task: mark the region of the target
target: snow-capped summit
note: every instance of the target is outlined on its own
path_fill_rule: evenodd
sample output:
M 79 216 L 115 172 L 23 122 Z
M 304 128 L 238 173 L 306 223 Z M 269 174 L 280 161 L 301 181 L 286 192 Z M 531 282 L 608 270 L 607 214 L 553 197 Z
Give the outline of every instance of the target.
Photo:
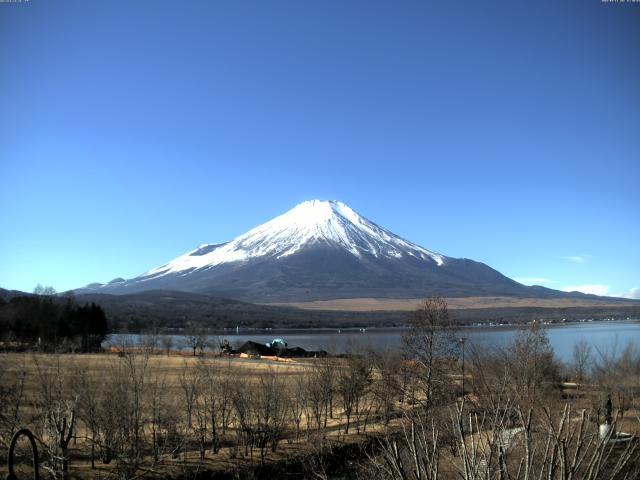
M 257 302 L 365 297 L 421 297 L 427 294 L 455 296 L 491 294 L 521 294 L 522 286 L 482 263 L 448 257 L 426 249 L 400 237 L 360 215 L 347 205 L 338 201 L 311 200 L 299 204 L 285 213 L 225 243 L 203 244 L 191 251 L 130 280 L 118 279 L 103 285 L 88 287 L 84 290 L 112 293 L 129 293 L 153 289 L 176 290 L 216 295 Z
M 427 250 L 401 238 L 361 216 L 347 205 L 338 201 L 311 200 L 299 204 L 287 212 L 239 236 L 227 243 L 215 245 L 205 244 L 190 252 L 145 273 L 143 277 L 155 277 L 172 273 L 212 267 L 225 263 L 241 262 L 262 257 L 271 257 L 278 259 L 295 254 L 305 247 L 315 244 L 323 244 L 343 249 L 357 257 L 368 254 L 377 257 L 401 258 L 407 255 L 425 260 L 431 259 L 441 266 L 444 261 L 444 256 Z

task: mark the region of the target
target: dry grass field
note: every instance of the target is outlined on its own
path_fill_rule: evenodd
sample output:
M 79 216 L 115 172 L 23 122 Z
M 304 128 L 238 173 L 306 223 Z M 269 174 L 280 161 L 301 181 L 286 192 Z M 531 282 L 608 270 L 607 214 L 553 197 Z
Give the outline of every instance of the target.
M 541 308 L 603 307 L 616 307 L 621 305 L 621 301 L 609 299 L 555 299 L 500 297 L 465 297 L 457 298 L 447 298 L 449 310 L 480 309 L 536 307 Z M 356 298 L 349 299 L 339 299 L 319 301 L 284 303 L 271 304 L 274 305 L 289 306 L 312 310 L 349 311 L 363 312 L 370 311 L 415 311 L 424 300 L 420 298 L 402 299 Z
M 42 354 L 0 353 L 3 383 L 21 388 L 22 396 L 18 414 L 19 423 L 33 429 L 42 446 L 55 444 L 55 436 L 46 425 L 48 412 L 64 410 L 69 421 L 74 409 L 75 427 L 68 454 L 70 458 L 69 474 L 73 478 L 112 478 L 121 476 L 120 465 L 131 461 L 124 445 L 113 446 L 122 449 L 121 456 L 107 465 L 98 460 L 99 454 L 113 438 L 92 438 L 90 415 L 103 415 L 104 412 L 91 412 L 85 398 L 88 393 L 95 401 L 95 407 L 116 410 L 115 415 L 106 412 L 105 422 L 129 422 L 132 415 L 140 415 L 139 435 L 143 446 L 135 461 L 148 475 L 180 477 L 198 470 L 229 471 L 296 458 L 303 459 L 317 452 L 318 446 L 342 446 L 366 441 L 369 436 L 394 423 L 388 416 L 383 423 L 373 390 L 358 400 L 357 411 L 349 414 L 350 432 L 345 431 L 347 420 L 338 394 L 327 400 L 326 392 L 319 388 L 312 394 L 313 384 L 331 380 L 336 384 L 340 360 L 332 359 L 304 359 L 286 362 L 204 356 L 148 354 L 139 352 L 123 356 L 116 354 Z M 248 429 L 277 428 L 277 450 L 271 438 L 247 442 L 244 436 Z M 216 452 L 212 449 L 212 416 L 216 416 Z M 273 395 L 273 405 L 260 403 L 259 396 Z M 89 454 L 93 442 L 97 458 L 92 469 Z M 16 397 L 4 392 L 9 407 Z M 273 417 L 259 427 L 261 415 Z M 156 454 L 150 444 L 163 443 Z M 168 445 L 169 432 L 176 438 Z M 252 418 L 240 420 L 241 414 Z M 122 428 L 134 428 L 128 424 Z
M 4 453 L 11 433 L 26 425 L 38 438 L 42 471 L 52 478 L 104 479 L 171 478 L 271 478 L 353 478 L 340 469 L 350 465 L 371 480 L 394 480 L 406 477 L 385 474 L 385 468 L 408 461 L 397 454 L 398 444 L 403 456 L 419 455 L 431 469 L 439 469 L 435 479 L 476 478 L 464 468 L 518 468 L 518 462 L 528 454 L 537 466 L 557 461 L 557 455 L 545 455 L 545 447 L 606 454 L 607 445 L 594 441 L 606 416 L 608 396 L 618 432 L 640 436 L 640 352 L 631 348 L 616 357 L 591 358 L 588 370 L 586 350 L 583 364 L 561 366 L 554 359 L 544 330 L 532 325 L 504 349 L 468 353 L 463 396 L 459 361 L 452 357 L 437 357 L 419 341 L 409 361 L 399 353 L 374 353 L 338 358 L 298 359 L 285 361 L 157 353 L 137 349 L 122 353 L 80 354 L 0 353 L 0 442 Z M 613 452 L 613 459 L 626 454 L 640 459 L 637 440 Z M 504 448 L 505 436 L 515 439 L 507 460 L 491 460 L 493 453 Z M 19 457 L 19 470 L 29 476 L 28 456 Z M 420 452 L 411 451 L 414 434 L 420 446 Z M 534 450 L 523 449 L 527 442 L 538 445 Z M 427 330 L 414 330 L 429 339 Z

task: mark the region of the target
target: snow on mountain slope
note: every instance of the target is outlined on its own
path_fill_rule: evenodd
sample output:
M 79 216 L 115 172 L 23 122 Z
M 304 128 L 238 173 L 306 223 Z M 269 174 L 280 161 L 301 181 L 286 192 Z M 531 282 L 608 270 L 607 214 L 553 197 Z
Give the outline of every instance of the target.
M 140 280 L 144 281 L 170 274 L 187 274 L 195 270 L 206 269 L 227 263 L 242 262 L 261 257 L 285 258 L 298 252 L 306 246 L 315 243 L 321 243 L 342 249 L 357 257 L 368 255 L 378 258 L 394 258 L 413 257 L 423 260 L 431 260 L 441 267 L 448 258 L 407 241 L 363 217 L 342 202 L 313 200 L 301 203 L 284 214 L 269 221 L 226 243 L 216 245 L 206 244 L 142 275 Z

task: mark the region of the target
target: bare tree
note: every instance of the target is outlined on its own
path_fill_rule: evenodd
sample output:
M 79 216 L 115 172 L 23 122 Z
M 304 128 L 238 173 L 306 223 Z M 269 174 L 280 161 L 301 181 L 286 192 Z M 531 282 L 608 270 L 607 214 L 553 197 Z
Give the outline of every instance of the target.
M 186 423 L 188 428 L 192 428 L 192 419 L 194 406 L 199 389 L 200 377 L 196 368 L 185 361 L 179 377 L 179 382 L 182 393 L 182 399 L 186 416 Z
M 195 398 L 193 411 L 194 417 L 193 431 L 195 435 L 198 447 L 200 460 L 204 460 L 207 448 L 208 432 L 210 421 L 215 419 L 215 403 L 212 406 L 211 402 L 216 400 L 216 397 L 209 394 L 209 378 L 206 368 L 200 364 L 192 368 L 196 369 L 195 378 L 197 379 L 195 383 Z M 210 417 L 213 412 L 214 418 Z
M 572 357 L 572 369 L 575 377 L 578 393 L 581 386 L 591 369 L 593 359 L 592 356 L 592 347 L 585 339 L 581 339 L 573 346 Z
M 151 444 L 154 463 L 158 463 L 161 456 L 169 451 L 174 451 L 177 446 L 171 443 L 172 438 L 169 432 L 175 432 L 175 426 L 177 422 L 177 417 L 175 405 L 172 405 L 172 400 L 167 393 L 168 389 L 168 383 L 166 375 L 163 371 L 154 371 L 149 377 L 148 382 L 148 395 L 146 395 L 146 404 L 145 408 L 148 413 L 149 420 L 148 425 L 151 435 Z
M 449 459 L 447 472 L 443 467 L 441 457 L 444 445 L 440 430 L 431 422 L 420 416 L 405 417 L 400 435 L 388 438 L 382 442 L 382 455 L 369 457 L 378 478 L 393 480 L 457 478 L 465 480 L 531 480 L 544 478 L 550 480 L 639 479 L 640 473 L 637 457 L 639 447 L 638 442 L 631 441 L 619 447 L 612 440 L 612 430 L 602 438 L 594 434 L 588 423 L 589 414 L 584 411 L 576 414 L 567 404 L 559 415 L 553 416 L 547 408 L 544 416 L 535 417 L 530 410 L 524 410 L 519 406 L 502 405 L 492 417 L 478 413 L 466 414 L 462 404 L 455 404 L 451 424 L 457 456 Z M 519 419 L 516 426 L 509 426 L 509 420 L 513 415 Z
M 518 392 L 513 389 L 515 372 L 513 363 L 510 358 L 510 351 L 502 347 L 485 347 L 472 344 L 468 356 L 468 363 L 472 389 L 479 407 L 484 411 L 493 414 L 503 408 L 503 406 L 512 404 Z
M 100 419 L 101 446 L 103 457 L 103 461 L 107 463 L 115 458 L 118 462 L 117 469 L 123 476 L 134 476 L 142 460 L 145 444 L 144 429 L 146 422 L 146 413 L 145 408 L 148 389 L 149 351 L 144 351 L 140 354 L 134 351 L 130 351 L 122 354 L 112 366 L 111 371 L 111 377 L 108 382 L 108 392 L 101 398 Z
M 305 386 L 304 391 L 306 395 L 305 403 L 309 410 L 308 421 L 308 427 L 311 427 L 312 420 L 321 439 L 323 439 L 329 415 L 332 410 L 332 402 L 334 391 L 334 366 L 331 359 L 324 359 L 314 362 L 313 367 L 308 373 L 305 378 Z
M 403 391 L 402 378 L 402 358 L 397 352 L 389 351 L 376 353 L 373 359 L 377 375 L 373 380 L 372 390 L 372 394 L 376 402 L 376 412 L 381 414 L 385 425 L 387 425 L 393 416 L 396 402 L 402 398 L 398 392 Z
M 230 407 L 230 386 L 233 378 L 229 368 L 221 367 L 214 362 L 208 361 L 201 361 L 198 367 L 200 370 L 200 377 L 202 380 L 203 409 L 207 412 L 211 435 L 211 450 L 213 454 L 217 453 L 221 442 L 221 434 L 224 434 L 229 421 Z
M 268 446 L 272 452 L 276 452 L 278 445 L 284 434 L 286 425 L 287 412 L 289 408 L 288 397 L 282 393 L 286 390 L 283 378 L 273 369 L 269 368 L 270 369 L 260 372 L 257 387 L 257 397 L 254 401 L 256 410 L 254 417 L 256 420 L 256 426 L 255 431 L 257 444 L 260 449 L 261 463 L 264 463 L 265 451 Z
M 168 334 L 165 334 L 161 336 L 160 340 L 161 346 L 166 355 L 169 356 L 171 353 L 174 346 L 174 343 L 173 336 Z
M 308 413 L 305 390 L 305 375 L 298 375 L 292 384 L 290 384 L 287 393 L 289 397 L 289 402 L 290 408 L 289 410 L 291 422 L 295 425 L 295 439 L 298 440 L 300 438 L 302 418 L 306 413 L 307 425 L 310 418 Z
M 597 355 L 593 365 L 593 374 L 597 382 L 602 388 L 595 400 L 598 407 L 602 406 L 607 395 L 614 397 L 619 413 L 623 416 L 636 398 L 640 385 L 640 379 L 638 375 L 640 368 L 640 353 L 635 343 L 629 342 L 620 353 L 616 345 L 609 349 L 597 349 Z
M 46 448 L 49 458 L 44 467 L 55 478 L 67 479 L 69 474 L 69 444 L 75 432 L 76 424 L 77 395 L 69 386 L 69 372 L 61 363 L 60 356 L 56 355 L 52 364 L 48 365 L 41 364 L 35 356 L 34 361 L 36 366 L 39 386 L 39 394 L 37 405 L 43 423 L 42 434 L 43 444 Z
M 427 411 L 433 406 L 433 405 L 452 393 L 446 378 L 446 363 L 448 359 L 457 357 L 458 343 L 454 327 L 449 315 L 446 299 L 439 297 L 434 297 L 424 300 L 420 308 L 411 314 L 407 322 L 408 330 L 403 336 L 403 343 L 405 352 L 409 361 L 414 362 L 419 366 L 417 380 L 421 390 L 420 400 Z
M 259 393 L 247 378 L 242 377 L 238 377 L 232 386 L 231 395 L 231 401 L 235 415 L 237 446 L 244 446 L 244 455 L 250 455 L 253 461 L 253 449 L 255 441 L 255 437 L 254 424 L 255 426 L 254 412 L 252 404 L 252 398 Z
M 343 411 L 346 417 L 345 434 L 349 433 L 350 422 L 353 414 L 359 415 L 363 396 L 365 395 L 372 379 L 372 365 L 366 356 L 360 355 L 351 355 L 346 358 L 345 364 L 340 367 L 338 374 L 337 389 L 342 401 Z
M 85 369 L 78 369 L 75 375 L 75 380 L 79 388 L 78 403 L 78 417 L 83 422 L 90 437 L 85 437 L 90 445 L 91 470 L 95 469 L 95 449 L 98 441 L 100 429 L 99 415 L 101 388 L 104 382 L 98 382 L 91 378 Z
M 7 449 L 12 436 L 20 427 L 24 420 L 25 392 L 25 382 L 27 378 L 27 373 L 25 367 L 11 369 L 6 366 L 0 369 L 0 405 L 3 405 L 0 409 L 0 446 Z
M 535 322 L 520 329 L 508 348 L 509 356 L 507 360 L 512 365 L 512 383 L 515 395 L 519 397 L 520 401 L 525 408 L 529 408 L 538 404 L 541 398 L 550 396 L 552 390 L 557 384 L 559 377 L 558 365 L 555 360 L 554 353 L 549 341 L 545 327 Z
M 41 284 L 37 284 L 33 291 L 34 294 L 44 296 L 52 296 L 56 295 L 56 291 L 54 287 L 48 286 L 44 286 L 44 288 Z
M 226 368 L 221 369 L 218 373 L 218 388 L 219 400 L 218 409 L 220 413 L 221 432 L 224 436 L 228 427 L 232 413 L 232 403 L 231 401 L 232 385 L 234 381 L 234 370 L 232 369 L 231 362 L 229 362 Z
M 108 465 L 113 460 L 119 457 L 124 452 L 126 440 L 128 436 L 128 409 L 129 397 L 123 370 L 118 363 L 110 365 L 109 374 L 102 379 L 103 390 L 99 392 L 96 399 L 98 403 L 96 418 L 97 444 L 100 450 L 100 456 L 103 463 Z
M 206 331 L 200 324 L 190 323 L 185 331 L 185 338 L 187 345 L 191 348 L 193 352 L 193 356 L 196 356 L 197 350 L 202 354 L 207 346 L 207 336 Z
M 142 349 L 150 354 L 155 354 L 159 343 L 158 332 L 157 328 L 153 328 L 148 331 L 144 333 L 140 336 L 139 343 Z

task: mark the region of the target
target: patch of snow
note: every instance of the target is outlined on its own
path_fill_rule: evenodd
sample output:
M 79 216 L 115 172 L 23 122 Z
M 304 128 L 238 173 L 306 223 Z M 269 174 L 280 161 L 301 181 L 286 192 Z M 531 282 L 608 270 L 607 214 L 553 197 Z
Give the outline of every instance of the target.
M 279 259 L 295 254 L 307 245 L 314 243 L 323 243 L 337 246 L 358 257 L 365 255 L 398 259 L 406 255 L 424 259 L 431 259 L 439 266 L 443 264 L 446 257 L 407 241 L 361 216 L 345 204 L 337 201 L 310 200 L 302 203 L 285 213 L 247 232 L 224 244 L 206 244 L 144 274 L 140 280 L 143 281 L 172 273 L 208 268 L 227 263 L 247 261 L 254 258 L 269 256 Z

